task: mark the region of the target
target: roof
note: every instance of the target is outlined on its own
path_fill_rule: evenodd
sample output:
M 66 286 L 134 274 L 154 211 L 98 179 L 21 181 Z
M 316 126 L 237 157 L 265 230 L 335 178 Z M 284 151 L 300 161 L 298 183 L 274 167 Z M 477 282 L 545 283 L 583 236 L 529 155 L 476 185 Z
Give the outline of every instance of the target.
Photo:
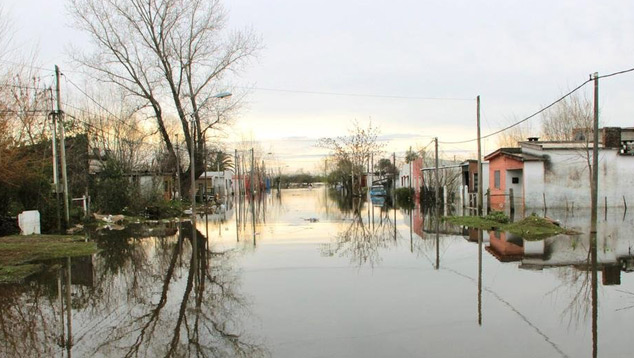
M 518 147 L 507 147 L 505 148 L 501 148 L 491 153 L 484 157 L 484 160 L 490 160 L 498 156 L 503 155 L 510 157 L 522 162 L 531 161 L 543 161 L 544 159 L 543 157 L 522 152 L 522 148 Z
M 584 149 L 592 147 L 592 142 L 578 141 L 526 141 L 524 142 L 520 142 L 520 146 L 530 148 L 541 150 L 571 149 Z M 602 143 L 599 143 L 599 149 L 604 147 Z

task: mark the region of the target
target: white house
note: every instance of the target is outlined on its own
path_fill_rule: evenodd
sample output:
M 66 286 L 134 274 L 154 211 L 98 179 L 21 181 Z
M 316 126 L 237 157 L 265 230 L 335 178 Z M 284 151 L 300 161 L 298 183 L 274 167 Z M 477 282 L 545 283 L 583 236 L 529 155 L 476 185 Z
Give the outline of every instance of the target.
M 508 189 L 513 188 L 515 197 L 520 199 L 525 208 L 543 208 L 589 207 L 591 202 L 590 181 L 590 164 L 592 160 L 592 143 L 588 144 L 584 141 L 565 142 L 561 141 L 539 141 L 536 137 L 528 141 L 520 143 L 520 148 L 502 148 L 484 158 L 490 161 L 489 185 L 493 194 L 499 195 L 508 194 Z M 634 203 L 634 154 L 631 149 L 634 131 L 632 128 L 603 128 L 600 135 L 599 152 L 599 165 L 598 194 L 600 206 L 622 206 L 626 203 Z M 492 208 L 499 210 L 505 207 L 503 198 Z
M 198 193 L 206 193 L 207 196 L 217 194 L 222 197 L 233 194 L 233 172 L 228 170 L 223 171 L 208 171 L 201 174 L 196 181 Z

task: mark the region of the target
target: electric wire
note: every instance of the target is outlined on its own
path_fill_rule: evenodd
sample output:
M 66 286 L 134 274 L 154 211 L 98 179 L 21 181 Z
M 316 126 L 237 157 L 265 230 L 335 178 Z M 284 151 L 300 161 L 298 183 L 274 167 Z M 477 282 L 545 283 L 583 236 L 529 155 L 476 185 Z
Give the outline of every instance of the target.
M 492 133 L 480 137 L 481 139 L 485 139 L 498 134 L 514 127 L 529 120 L 542 113 L 563 100 L 594 80 L 591 74 L 590 78 L 575 88 L 559 98 L 547 106 L 542 108 L 536 112 L 525 118 L 521 120 Z M 631 72 L 634 72 L 634 68 L 618 71 L 604 75 L 602 75 L 595 77 L 598 79 L 611 77 Z M 473 139 L 461 141 L 438 142 L 444 144 L 462 144 L 477 141 L 477 138 Z
M 359 97 L 378 98 L 397 99 L 420 100 L 454 101 L 472 101 L 476 99 L 471 98 L 437 97 L 429 97 L 407 96 L 390 95 L 372 94 L 349 93 L 337 92 L 316 91 L 304 90 L 278 89 L 273 88 L 251 87 L 238 87 L 236 88 L 249 89 L 260 91 L 278 92 L 289 93 L 304 94 L 321 95 L 336 96 Z
M 514 123 L 494 132 L 488 134 L 480 137 L 480 139 L 485 139 L 493 136 L 512 128 L 521 124 L 531 119 L 549 109 L 558 103 L 562 101 L 583 87 L 587 84 L 592 81 L 592 79 L 588 79 L 581 84 L 559 98 L 553 102 L 521 120 Z M 472 139 L 460 141 L 443 141 L 438 143 L 445 144 L 462 144 L 476 141 L 479 139 L 475 138 L 476 139 Z

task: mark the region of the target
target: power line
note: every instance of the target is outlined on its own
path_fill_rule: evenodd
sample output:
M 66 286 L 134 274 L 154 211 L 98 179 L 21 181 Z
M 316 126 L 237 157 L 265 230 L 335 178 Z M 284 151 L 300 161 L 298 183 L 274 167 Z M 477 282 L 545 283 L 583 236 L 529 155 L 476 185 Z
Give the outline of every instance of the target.
M 50 89 L 50 86 L 46 87 L 36 87 L 32 86 L 20 85 L 8 83 L 0 83 L 0 87 L 8 87 L 22 89 L 27 89 L 39 91 L 46 91 Z
M 280 89 L 256 87 L 238 87 L 236 88 L 251 89 L 260 91 L 281 92 L 285 93 L 308 94 L 317 95 L 340 96 L 357 97 L 380 98 L 397 99 L 420 100 L 456 101 L 470 101 L 475 100 L 472 98 L 463 98 L 441 97 L 429 97 L 407 96 L 388 95 L 372 94 L 347 93 L 337 92 L 328 92 L 318 91 L 302 90 Z
M 128 127 L 132 130 L 142 134 L 148 134 L 131 125 L 121 118 L 114 114 L 104 106 L 102 105 L 96 100 L 72 81 L 68 77 L 64 75 L 64 77 L 68 82 L 90 100 L 107 113 L 119 122 L 124 125 Z M 97 115 L 89 111 L 70 105 L 66 104 L 68 106 L 82 112 L 95 116 Z
M 634 68 L 630 68 L 630 69 L 620 71 L 605 75 L 598 76 L 598 78 L 606 78 L 622 74 L 634 71 Z
M 575 88 L 547 106 L 541 109 L 529 116 L 517 122 L 492 133 L 486 135 L 481 137 L 481 139 L 485 139 L 500 133 L 516 126 L 542 113 L 556 104 L 560 102 L 593 80 L 594 79 L 590 78 Z M 634 72 L 634 67 L 629 69 L 623 70 L 611 73 L 606 75 L 598 76 L 598 78 L 606 78 L 631 72 Z M 478 140 L 477 139 L 472 139 L 463 141 L 441 142 L 439 143 L 446 144 L 462 144 L 472 142 Z
M 525 118 L 510 125 L 499 130 L 486 135 L 481 137 L 481 139 L 485 139 L 498 134 L 523 123 L 531 119 L 547 110 L 563 100 L 575 92 L 580 89 L 588 83 L 593 80 L 589 79 L 584 82 L 569 92 L 559 98 L 547 106 L 544 107 Z M 461 141 L 440 142 L 438 143 L 445 144 L 462 144 L 477 141 L 477 138 L 472 139 Z
M 55 72 L 54 70 L 41 67 L 12 61 L 5 60 L 1 60 L 0 58 L 0 62 L 7 64 L 26 67 L 33 69 L 37 69 L 40 70 L 54 73 Z

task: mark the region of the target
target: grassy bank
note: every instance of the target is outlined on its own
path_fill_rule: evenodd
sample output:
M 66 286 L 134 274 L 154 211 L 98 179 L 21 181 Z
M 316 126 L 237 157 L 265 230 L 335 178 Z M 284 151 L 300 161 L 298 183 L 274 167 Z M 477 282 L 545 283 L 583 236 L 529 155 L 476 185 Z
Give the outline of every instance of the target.
M 491 230 L 506 231 L 519 236 L 527 240 L 538 240 L 559 234 L 567 234 L 571 235 L 578 234 L 577 232 L 561 227 L 555 224 L 550 220 L 533 215 L 516 222 L 511 223 L 505 215 L 496 214 L 483 217 L 469 216 L 459 217 L 455 216 L 443 218 L 449 222 L 458 225 L 471 227 L 486 230 Z
M 18 282 L 32 274 L 42 270 L 45 266 L 35 263 L 39 261 L 61 258 L 91 255 L 97 251 L 96 244 L 91 242 L 84 242 L 82 237 L 63 235 L 34 235 L 32 236 L 14 236 L 0 237 L 0 283 L 14 282 Z

